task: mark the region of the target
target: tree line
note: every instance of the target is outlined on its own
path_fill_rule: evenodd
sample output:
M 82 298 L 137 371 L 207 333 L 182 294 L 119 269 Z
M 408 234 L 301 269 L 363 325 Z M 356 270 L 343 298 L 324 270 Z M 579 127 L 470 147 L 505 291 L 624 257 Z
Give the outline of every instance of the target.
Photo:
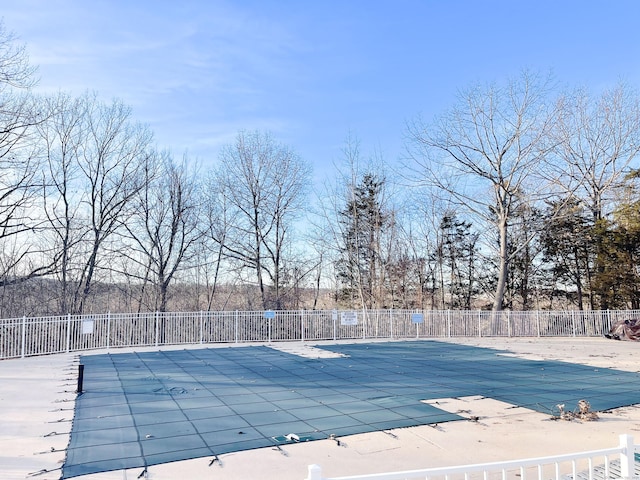
M 406 148 L 394 169 L 381 155 L 362 155 L 360 141 L 349 133 L 331 179 L 314 186 L 310 164 L 268 132 L 242 131 L 206 165 L 157 147 L 149 126 L 136 122 L 131 108 L 117 99 L 106 103 L 95 93 L 35 95 L 34 71 L 22 45 L 0 24 L 0 316 L 9 316 L 128 311 L 355 308 L 458 309 L 640 308 L 639 276 L 640 226 L 637 155 L 640 148 L 640 96 L 628 84 L 620 83 L 595 95 L 583 88 L 559 89 L 549 78 L 528 71 L 501 83 L 474 85 L 460 92 L 452 107 L 435 119 L 416 118 L 406 125 Z

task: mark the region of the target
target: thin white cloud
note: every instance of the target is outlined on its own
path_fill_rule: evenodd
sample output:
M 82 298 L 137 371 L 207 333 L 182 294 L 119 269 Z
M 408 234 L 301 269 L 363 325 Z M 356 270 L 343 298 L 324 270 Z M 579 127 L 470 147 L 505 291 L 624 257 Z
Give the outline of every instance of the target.
M 168 93 L 181 88 L 249 96 L 257 94 L 271 82 L 292 73 L 286 65 L 289 46 L 298 43 L 275 21 L 254 16 L 249 12 L 215 3 L 205 3 L 196 16 L 189 12 L 189 2 L 184 7 L 177 3 L 136 2 L 107 4 L 103 2 L 76 2 L 69 1 L 40 4 L 39 15 L 27 18 L 21 10 L 5 12 L 5 21 L 19 23 L 14 29 L 23 28 L 33 63 L 40 65 L 43 72 L 42 89 L 95 89 L 109 96 L 136 97 L 142 95 L 151 96 Z
M 69 0 L 52 2 L 37 6 L 33 3 L 5 12 L 5 22 L 27 42 L 33 64 L 40 65 L 40 92 L 69 91 L 78 94 L 92 89 L 105 99 L 117 97 L 133 106 L 136 118 L 152 126 L 159 144 L 176 152 L 187 151 L 200 158 L 214 159 L 222 145 L 233 142 L 237 131 L 244 129 L 268 130 L 275 133 L 286 130 L 291 120 L 272 106 L 272 91 L 282 89 L 282 83 L 295 84 L 297 52 L 305 46 L 277 17 L 266 17 L 247 9 L 219 2 L 82 2 Z M 24 15 L 30 9 L 39 9 L 37 16 Z

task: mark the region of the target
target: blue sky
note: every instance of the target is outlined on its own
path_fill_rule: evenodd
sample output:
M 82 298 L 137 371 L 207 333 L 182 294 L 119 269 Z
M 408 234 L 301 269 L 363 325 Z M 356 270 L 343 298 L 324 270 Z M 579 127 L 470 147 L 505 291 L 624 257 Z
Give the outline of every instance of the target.
M 429 119 L 455 104 L 457 91 L 477 82 L 501 81 L 526 69 L 551 71 L 560 85 L 585 86 L 596 91 L 623 80 L 640 87 L 640 1 L 630 0 L 595 1 L 435 0 L 216 1 L 112 0 L 0 0 L 3 24 L 26 44 L 33 64 L 40 66 L 38 91 L 97 91 L 106 101 L 116 97 L 132 106 L 134 118 L 150 125 L 160 146 L 170 148 L 178 158 L 186 151 L 205 165 L 215 163 L 221 145 L 231 143 L 239 130 L 264 130 L 293 148 L 312 165 L 320 178 L 342 157 L 341 150 L 349 133 L 359 138 L 364 156 L 375 151 L 392 165 L 402 154 L 406 122 L 420 115 Z

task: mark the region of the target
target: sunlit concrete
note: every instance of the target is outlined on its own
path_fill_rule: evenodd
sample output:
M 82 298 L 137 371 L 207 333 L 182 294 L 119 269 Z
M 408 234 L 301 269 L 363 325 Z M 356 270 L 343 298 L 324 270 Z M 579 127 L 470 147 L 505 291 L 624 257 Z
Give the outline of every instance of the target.
M 210 457 L 149 467 L 147 474 L 149 479 L 212 478 L 224 480 L 254 479 L 303 480 L 309 464 L 321 464 L 325 476 L 339 476 L 506 460 L 612 447 L 617 445 L 619 434 L 628 433 L 636 436 L 636 443 L 640 443 L 640 404 L 599 413 L 599 420 L 586 422 L 553 420 L 551 416 L 480 397 L 468 397 L 457 399 L 437 399 L 439 407 L 467 416 L 469 420 L 344 437 L 340 443 L 330 440 L 287 445 L 280 450 L 268 448 L 222 455 L 213 464 Z M 0 479 L 34 478 L 49 480 L 59 479 L 71 425 L 77 380 L 77 353 L 0 361 Z M 524 358 L 558 360 L 636 372 L 640 371 L 640 343 L 614 341 L 601 338 L 470 338 L 442 340 L 469 345 L 507 350 Z M 110 480 L 135 479 L 142 473 L 141 468 L 79 477 L 83 479 Z M 321 354 L 309 344 L 287 343 L 273 346 L 292 353 L 311 356 Z

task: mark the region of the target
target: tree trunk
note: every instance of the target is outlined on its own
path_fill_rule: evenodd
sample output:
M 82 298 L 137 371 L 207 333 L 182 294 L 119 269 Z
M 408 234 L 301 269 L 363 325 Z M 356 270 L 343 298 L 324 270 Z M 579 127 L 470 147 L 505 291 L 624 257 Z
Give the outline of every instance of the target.
M 508 275 L 508 230 L 506 218 L 501 218 L 498 223 L 499 233 L 499 261 L 498 276 L 494 300 L 493 306 L 492 310 L 496 312 L 501 311 L 503 308 L 507 277 Z

